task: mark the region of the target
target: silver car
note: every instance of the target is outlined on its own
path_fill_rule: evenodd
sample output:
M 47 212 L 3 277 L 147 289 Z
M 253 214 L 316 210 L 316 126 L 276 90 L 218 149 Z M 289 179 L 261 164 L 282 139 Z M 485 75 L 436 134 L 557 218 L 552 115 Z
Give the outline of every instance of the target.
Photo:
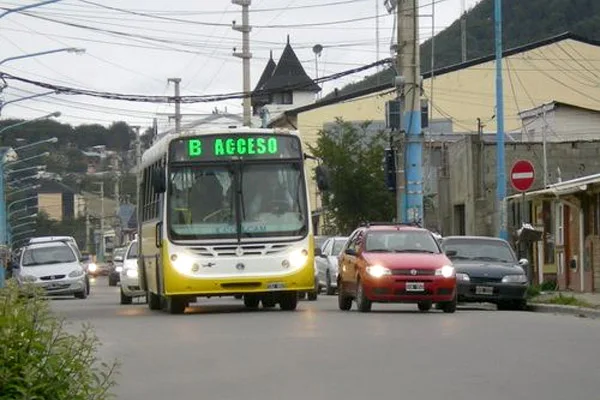
M 44 290 L 47 295 L 72 295 L 80 299 L 85 299 L 88 294 L 85 270 L 72 247 L 67 243 L 60 241 L 52 241 L 50 242 L 41 242 L 27 245 L 22 252 L 19 264 L 16 270 L 16 279 L 19 285 L 31 284 Z
M 120 280 L 121 284 L 120 289 L 120 304 L 131 304 L 134 297 L 146 297 L 146 292 L 142 290 L 139 282 L 137 258 L 138 258 L 138 241 L 134 240 L 130 244 L 127 249 L 120 274 Z
M 338 267 L 338 256 L 341 250 L 348 239 L 348 237 L 331 237 L 324 242 L 321 248 L 321 254 L 317 257 L 315 259 L 316 268 L 320 287 L 325 289 L 326 294 L 333 295 L 337 287 Z

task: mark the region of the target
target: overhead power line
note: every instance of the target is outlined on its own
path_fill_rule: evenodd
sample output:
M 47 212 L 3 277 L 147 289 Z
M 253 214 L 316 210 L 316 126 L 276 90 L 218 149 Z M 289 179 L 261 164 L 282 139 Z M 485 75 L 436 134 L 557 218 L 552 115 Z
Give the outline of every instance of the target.
M 248 93 L 240 92 L 235 92 L 220 94 L 192 96 L 165 96 L 126 94 L 95 91 L 51 84 L 17 76 L 6 73 L 0 73 L 0 77 L 17 81 L 56 91 L 58 93 L 77 95 L 83 95 L 108 99 L 152 103 L 169 103 L 177 100 L 182 103 L 201 103 L 214 102 L 233 99 L 241 99 L 254 96 L 265 96 L 283 91 L 296 90 L 310 86 L 312 82 L 293 85 L 289 85 L 283 86 L 269 90 L 260 90 Z M 393 61 L 389 57 L 370 64 L 325 76 L 315 79 L 313 82 L 318 83 L 326 82 L 338 79 L 349 75 L 358 73 L 384 64 L 389 64 Z

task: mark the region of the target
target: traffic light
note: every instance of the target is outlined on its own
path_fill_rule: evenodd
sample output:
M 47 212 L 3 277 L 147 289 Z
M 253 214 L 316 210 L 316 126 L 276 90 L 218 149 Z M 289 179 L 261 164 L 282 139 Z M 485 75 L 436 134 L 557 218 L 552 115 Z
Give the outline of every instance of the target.
M 394 150 L 387 147 L 384 151 L 384 172 L 385 182 L 386 186 L 389 191 L 396 192 L 396 155 Z

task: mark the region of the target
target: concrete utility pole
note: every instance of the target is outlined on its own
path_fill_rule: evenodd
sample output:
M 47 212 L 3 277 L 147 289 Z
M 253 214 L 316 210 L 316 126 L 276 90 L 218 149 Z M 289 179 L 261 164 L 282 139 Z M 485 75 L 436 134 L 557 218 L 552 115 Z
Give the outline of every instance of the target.
M 105 253 L 104 244 L 105 221 L 104 197 L 104 181 L 99 182 L 100 186 L 101 204 L 101 208 L 100 231 L 100 257 L 97 261 L 104 262 L 104 251 Z
M 245 96 L 243 100 L 243 120 L 244 126 L 251 126 L 251 114 L 250 83 L 250 59 L 252 58 L 252 54 L 250 51 L 250 33 L 252 28 L 249 24 L 249 7 L 251 4 L 251 0 L 232 0 L 232 4 L 234 4 L 242 6 L 242 25 L 237 25 L 234 20 L 232 24 L 232 29 L 237 31 L 242 32 L 242 52 L 237 52 L 235 47 L 234 50 L 233 55 L 242 59 L 243 61 L 243 91 Z
M 140 168 L 141 164 L 141 140 L 139 132 L 140 128 L 139 126 L 134 126 L 135 133 L 136 137 L 135 159 L 136 183 L 136 208 L 139 216 L 140 210 L 140 198 L 139 194 L 141 181 L 141 172 Z
M 421 127 L 421 105 L 420 100 L 421 92 L 420 59 L 418 37 L 418 0 L 399 0 L 396 8 L 398 24 L 397 29 L 398 42 L 397 63 L 400 76 L 397 81 L 397 86 L 400 92 L 404 129 L 406 133 L 404 165 L 406 185 L 403 218 L 403 222 L 415 222 L 422 223 L 424 219 L 423 208 L 422 142 L 423 138 Z
M 503 89 L 502 64 L 503 53 L 502 48 L 502 0 L 495 0 L 495 42 L 496 64 L 496 113 L 497 127 L 496 154 L 497 160 L 496 195 L 496 208 L 498 236 L 503 239 L 508 240 L 506 210 L 506 205 L 505 200 L 507 187 L 505 167 L 504 114 Z
M 121 176 L 119 166 L 119 159 L 117 155 L 114 160 L 114 166 L 113 166 L 115 173 L 114 191 L 115 201 L 115 213 L 116 217 L 114 225 L 116 234 L 115 239 L 115 247 L 118 247 L 120 244 L 120 220 L 119 216 L 120 212 L 120 178 Z
M 461 9 L 462 13 L 461 14 L 461 43 L 462 57 L 462 61 L 463 63 L 467 61 L 467 46 L 466 23 L 466 11 L 465 0 L 462 0 Z
M 180 105 L 181 101 L 180 94 L 180 86 L 181 78 L 169 78 L 168 81 L 174 83 L 175 89 L 175 113 L 176 133 L 180 133 L 181 123 L 181 114 Z
M 90 225 L 89 204 L 89 199 L 85 199 L 85 203 L 86 233 L 85 251 L 90 251 Z

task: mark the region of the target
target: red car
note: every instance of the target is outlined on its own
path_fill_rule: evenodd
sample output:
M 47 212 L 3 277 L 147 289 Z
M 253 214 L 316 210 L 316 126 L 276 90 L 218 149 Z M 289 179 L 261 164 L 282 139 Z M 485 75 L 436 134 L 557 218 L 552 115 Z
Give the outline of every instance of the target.
M 456 274 L 453 266 L 430 231 L 413 225 L 388 223 L 384 224 L 368 224 L 355 230 L 350 237 L 339 256 L 338 295 L 339 308 L 346 311 L 351 309 L 354 299 L 360 312 L 369 312 L 373 302 L 390 303 L 417 303 L 420 311 L 429 311 L 434 303 L 447 314 L 456 312 L 457 297 Z

